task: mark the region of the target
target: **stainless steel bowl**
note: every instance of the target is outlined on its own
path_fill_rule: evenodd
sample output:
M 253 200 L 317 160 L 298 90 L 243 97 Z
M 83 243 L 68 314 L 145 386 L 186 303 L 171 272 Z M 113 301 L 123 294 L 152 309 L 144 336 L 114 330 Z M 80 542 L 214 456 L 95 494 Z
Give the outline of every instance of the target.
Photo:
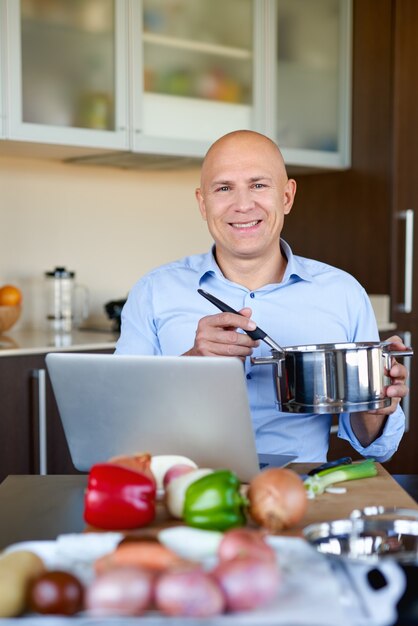
M 400 562 L 416 562 L 418 558 L 418 510 L 398 508 L 386 508 L 378 506 L 353 511 L 350 518 L 312 524 L 306 527 L 303 532 L 308 542 L 316 548 L 318 552 L 329 556 L 340 557 L 355 561 L 375 562 L 388 557 Z

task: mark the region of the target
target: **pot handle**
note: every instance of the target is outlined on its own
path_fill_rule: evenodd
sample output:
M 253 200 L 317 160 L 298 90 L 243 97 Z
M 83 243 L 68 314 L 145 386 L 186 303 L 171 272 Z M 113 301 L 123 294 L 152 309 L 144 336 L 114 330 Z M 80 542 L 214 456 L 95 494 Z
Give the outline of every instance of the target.
M 391 350 L 390 348 L 391 344 L 383 342 L 382 347 L 382 354 L 385 359 L 385 366 L 388 371 L 391 369 L 391 357 L 397 357 L 395 356 L 404 357 L 409 357 L 413 356 L 413 350 L 409 347 L 404 350 Z
M 256 365 L 259 364 L 267 364 L 272 365 L 277 364 L 277 373 L 280 378 L 283 374 L 283 369 L 282 365 L 284 364 L 285 360 L 285 354 L 283 351 L 282 356 L 253 357 L 250 358 L 252 364 Z
M 282 360 L 282 359 L 271 356 L 267 356 L 269 357 L 251 357 L 250 359 L 252 364 L 272 364 Z
M 408 357 L 412 357 L 414 353 L 413 349 L 409 347 L 404 350 L 390 350 L 390 345 L 384 345 L 383 348 L 383 353 L 386 355 L 391 356 Z

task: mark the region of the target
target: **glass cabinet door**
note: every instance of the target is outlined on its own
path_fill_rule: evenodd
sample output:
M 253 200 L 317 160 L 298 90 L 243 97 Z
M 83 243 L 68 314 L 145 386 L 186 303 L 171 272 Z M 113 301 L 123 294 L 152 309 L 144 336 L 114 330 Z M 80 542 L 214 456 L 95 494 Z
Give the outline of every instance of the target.
M 142 87 L 137 100 L 137 127 L 141 134 L 156 138 L 211 141 L 225 132 L 238 128 L 252 127 L 253 87 L 253 0 L 152 0 L 143 0 L 141 20 L 142 24 L 142 33 L 137 32 L 137 41 L 142 40 L 135 53 L 142 61 L 142 67 L 137 63 L 137 71 L 141 73 L 139 83 Z
M 125 114 L 126 86 L 124 82 L 124 49 L 121 44 L 123 23 L 121 12 L 122 3 L 113 0 L 20 0 L 20 15 L 13 14 L 12 19 L 16 29 L 12 51 L 12 58 L 15 63 L 14 102 L 16 113 L 14 121 L 14 134 L 25 138 L 51 142 L 113 147 L 126 145 L 127 136 Z
M 349 0 L 276 0 L 276 25 L 277 39 L 275 75 L 276 119 L 276 139 L 283 148 L 288 162 L 304 164 L 320 164 L 332 166 L 343 166 L 349 164 L 350 124 L 350 37 L 351 25 Z

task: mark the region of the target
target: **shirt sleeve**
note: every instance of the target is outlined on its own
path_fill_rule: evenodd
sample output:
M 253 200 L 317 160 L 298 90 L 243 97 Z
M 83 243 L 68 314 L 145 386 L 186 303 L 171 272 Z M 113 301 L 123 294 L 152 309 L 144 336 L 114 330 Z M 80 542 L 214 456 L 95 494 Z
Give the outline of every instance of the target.
M 153 310 L 152 291 L 151 280 L 147 277 L 137 282 L 129 293 L 128 298 L 123 308 L 121 316 L 121 333 L 116 345 L 115 355 L 160 355 L 161 351 L 155 326 Z
M 340 417 L 338 435 L 340 438 L 348 440 L 354 449 L 366 458 L 373 458 L 380 463 L 389 460 L 397 450 L 405 429 L 405 417 L 402 409 L 399 405 L 393 414 L 389 415 L 381 435 L 367 447 L 362 446 L 356 437 L 351 427 L 350 418 L 350 414 L 344 414 Z
M 395 412 L 389 415 L 381 435 L 367 447 L 363 447 L 352 430 L 349 413 L 344 413 L 340 415 L 338 432 L 338 437 L 347 440 L 355 450 L 363 456 L 367 458 L 373 457 L 379 462 L 384 462 L 391 458 L 398 448 L 405 429 L 405 416 L 401 407 L 399 405 Z M 376 322 L 373 310 L 366 292 L 362 289 L 362 299 L 359 306 L 357 318 L 353 323 L 354 334 L 351 340 L 355 342 L 368 341 L 379 341 L 379 336 Z

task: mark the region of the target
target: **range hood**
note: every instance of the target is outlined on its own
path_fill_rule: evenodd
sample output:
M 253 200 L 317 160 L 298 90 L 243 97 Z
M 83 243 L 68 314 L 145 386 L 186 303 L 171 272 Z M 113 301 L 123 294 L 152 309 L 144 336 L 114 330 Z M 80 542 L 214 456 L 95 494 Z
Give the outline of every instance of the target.
M 189 157 L 161 154 L 150 154 L 126 152 L 123 151 L 73 157 L 71 157 L 63 160 L 67 163 L 73 163 L 91 165 L 99 165 L 124 169 L 134 169 L 163 171 L 196 168 L 200 167 L 202 162 L 202 158 L 193 157 Z

